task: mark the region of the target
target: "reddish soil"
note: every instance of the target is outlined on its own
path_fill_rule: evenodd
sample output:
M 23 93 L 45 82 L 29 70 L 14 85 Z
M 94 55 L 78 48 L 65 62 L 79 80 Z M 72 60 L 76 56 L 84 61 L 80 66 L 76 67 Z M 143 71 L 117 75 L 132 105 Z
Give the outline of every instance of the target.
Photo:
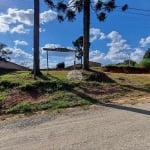
M 91 89 L 92 88 L 84 88 L 84 90 L 88 95 L 93 97 L 94 96 L 95 97 L 99 95 L 104 95 L 118 93 L 122 92 L 122 89 L 118 86 L 119 87 L 115 86 L 113 87 L 111 86 L 105 86 L 107 87 L 99 88 L 95 88 L 95 87 Z
M 40 102 L 46 100 L 48 97 L 49 96 L 45 94 L 45 95 L 40 96 L 38 95 L 34 92 L 26 92 L 18 90 L 13 90 L 11 91 L 10 91 L 5 101 L 3 101 L 1 105 L 2 105 L 2 108 L 7 108 L 11 106 L 13 106 L 21 102 L 32 102 L 30 103 L 35 102 L 33 103 L 37 102 Z
M 146 73 L 150 73 L 150 67 L 149 69 L 147 68 L 142 68 L 128 67 L 124 67 L 110 66 L 105 66 L 104 68 L 103 66 L 103 71 L 108 72 L 118 73 L 122 73 L 137 74 Z

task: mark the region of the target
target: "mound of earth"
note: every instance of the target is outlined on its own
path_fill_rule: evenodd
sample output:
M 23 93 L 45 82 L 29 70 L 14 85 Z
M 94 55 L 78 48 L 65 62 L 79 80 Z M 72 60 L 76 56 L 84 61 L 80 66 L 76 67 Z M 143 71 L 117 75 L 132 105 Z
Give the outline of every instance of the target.
M 104 73 L 102 72 L 95 72 L 97 71 L 93 72 L 85 79 L 88 81 L 94 81 L 108 83 L 113 83 L 115 82 Z

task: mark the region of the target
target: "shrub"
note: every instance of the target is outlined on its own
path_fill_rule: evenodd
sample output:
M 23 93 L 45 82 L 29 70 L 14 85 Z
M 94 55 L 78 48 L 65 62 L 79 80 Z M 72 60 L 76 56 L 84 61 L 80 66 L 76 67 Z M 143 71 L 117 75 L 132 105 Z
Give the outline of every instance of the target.
M 63 62 L 59 63 L 58 63 L 56 67 L 57 69 L 61 68 L 65 68 L 65 63 Z
M 150 59 L 144 59 L 139 63 L 139 67 L 146 68 L 150 68 Z
M 23 102 L 7 110 L 6 113 L 20 113 L 31 112 L 35 109 L 30 103 L 26 102 Z

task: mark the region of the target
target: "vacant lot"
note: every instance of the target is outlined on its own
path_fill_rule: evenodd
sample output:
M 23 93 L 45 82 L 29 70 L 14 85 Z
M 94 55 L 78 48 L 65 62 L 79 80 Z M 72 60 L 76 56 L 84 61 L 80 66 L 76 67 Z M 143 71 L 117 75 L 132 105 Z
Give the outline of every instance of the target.
M 14 72 L 7 74 L 0 75 L 0 136 L 0 150 L 35 150 L 39 149 L 50 150 L 102 150 L 125 150 L 129 149 L 136 150 L 150 150 L 150 103 L 150 74 L 137 74 L 107 73 L 101 72 L 100 68 L 96 68 L 89 71 L 81 71 L 83 78 L 82 80 L 73 79 L 68 81 L 67 76 L 69 71 L 65 70 L 59 71 L 53 71 L 45 72 L 35 80 L 29 72 Z
M 14 72 L 0 75 L 0 114 L 25 113 L 32 113 L 43 110 L 55 110 L 59 111 L 60 108 L 76 107 L 77 106 L 87 107 L 94 104 L 105 103 L 111 102 L 114 103 L 127 103 L 134 104 L 140 102 L 149 102 L 150 92 L 150 74 L 133 74 L 111 73 L 107 73 L 101 72 L 101 68 L 95 68 L 89 71 L 84 71 L 80 70 L 83 76 L 82 80 L 74 79 L 68 80 L 67 76 L 70 70 L 55 70 L 47 72 L 46 71 L 40 76 L 34 79 L 32 74 L 29 72 Z

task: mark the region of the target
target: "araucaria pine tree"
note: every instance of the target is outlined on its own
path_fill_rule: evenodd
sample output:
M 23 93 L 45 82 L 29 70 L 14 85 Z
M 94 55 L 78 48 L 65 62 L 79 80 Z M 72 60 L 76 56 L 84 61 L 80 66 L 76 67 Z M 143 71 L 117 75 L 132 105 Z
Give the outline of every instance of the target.
M 116 5 L 115 0 L 107 0 L 109 1 L 100 0 L 94 1 L 96 0 L 66 0 L 60 1 L 55 4 L 53 0 L 44 0 L 48 6 L 52 9 L 55 9 L 58 13 L 57 17 L 60 22 L 64 21 L 66 19 L 69 21 L 74 21 L 76 17 L 76 13 L 80 13 L 83 12 L 83 68 L 85 69 L 89 69 L 89 46 L 90 48 L 89 39 L 90 21 L 90 14 L 92 9 L 94 13 L 95 13 L 97 18 L 99 21 L 103 21 L 106 19 L 107 15 L 107 13 L 109 13 L 114 10 L 117 6 Z M 128 7 L 128 5 L 126 3 L 125 5 L 121 7 L 122 11 L 125 11 Z

